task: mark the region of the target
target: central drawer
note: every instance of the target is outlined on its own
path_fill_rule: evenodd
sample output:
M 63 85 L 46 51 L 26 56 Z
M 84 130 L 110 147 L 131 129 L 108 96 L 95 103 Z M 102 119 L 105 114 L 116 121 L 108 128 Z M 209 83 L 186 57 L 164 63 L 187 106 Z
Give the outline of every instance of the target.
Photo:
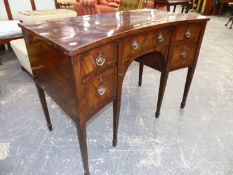
M 117 70 L 116 68 L 112 68 L 110 69 L 105 71 L 94 78 L 90 80 L 84 84 L 83 93 L 84 98 L 82 99 L 85 99 L 85 103 L 86 115 L 88 116 L 92 114 L 93 112 L 97 112 L 99 109 L 103 107 L 116 97 L 116 90 Z
M 155 30 L 150 32 L 148 36 L 148 41 L 150 44 L 150 46 L 157 48 L 166 44 L 166 45 L 170 43 L 172 33 L 172 29 L 171 28 L 167 28 L 165 29 Z
M 151 53 L 149 52 L 155 51 L 159 51 L 159 52 L 164 50 L 163 48 L 168 46 L 170 42 L 171 38 L 172 30 L 169 28 L 165 28 L 167 29 L 153 30 L 148 32 L 137 34 L 130 36 L 128 36 L 122 39 L 119 44 L 120 48 L 120 55 L 123 60 L 126 60 L 130 58 L 135 58 L 144 54 Z
M 137 56 L 137 55 L 142 53 L 145 48 L 148 47 L 149 42 L 148 41 L 148 34 L 146 33 L 142 33 L 144 34 L 138 34 L 130 36 L 128 36 L 122 39 L 119 44 L 121 48 L 120 50 L 121 52 L 122 58 L 125 60 L 129 59 L 129 58 Z

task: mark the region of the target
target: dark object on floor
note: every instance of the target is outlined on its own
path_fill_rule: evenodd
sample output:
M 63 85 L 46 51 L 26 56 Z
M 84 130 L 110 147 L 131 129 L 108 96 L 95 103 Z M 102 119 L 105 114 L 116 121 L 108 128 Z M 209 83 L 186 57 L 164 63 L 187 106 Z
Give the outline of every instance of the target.
M 227 24 L 224 25 L 226 26 L 231 22 L 229 30 L 230 29 L 232 29 L 233 23 L 233 17 L 230 17 L 229 22 L 228 20 Z
M 230 29 L 232 29 L 233 23 L 233 17 L 232 15 L 229 19 L 229 20 L 226 25 L 225 23 L 225 27 L 226 26 L 231 22 L 229 30 Z M 231 9 L 231 13 L 233 16 L 233 2 L 231 3 L 229 3 L 229 5 Z

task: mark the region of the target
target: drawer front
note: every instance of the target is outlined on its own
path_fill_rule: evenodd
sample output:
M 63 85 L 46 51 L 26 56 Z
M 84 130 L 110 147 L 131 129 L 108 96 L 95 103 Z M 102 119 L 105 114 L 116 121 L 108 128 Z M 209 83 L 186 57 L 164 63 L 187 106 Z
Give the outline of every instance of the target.
M 143 51 L 143 47 L 144 49 L 147 45 L 148 34 L 146 33 L 142 34 L 140 34 L 127 37 L 126 37 L 121 40 L 119 44 L 121 48 L 120 50 L 122 55 L 123 59 L 127 59 L 142 53 Z
M 192 42 L 188 43 L 177 43 L 173 45 L 172 44 L 170 58 L 168 59 L 171 59 L 169 66 L 172 70 L 189 66 L 193 64 L 195 57 L 195 56 L 197 45 L 195 42 Z
M 150 44 L 150 46 L 157 48 L 166 44 L 169 44 L 171 39 L 172 30 L 168 28 L 169 29 L 156 30 L 149 33 L 148 37 L 148 41 Z
M 93 79 L 87 82 L 84 86 L 83 93 L 85 101 L 86 115 L 90 115 L 94 112 L 96 112 L 104 106 L 114 98 L 116 94 L 116 84 L 117 70 L 116 68 L 112 68 L 100 74 Z
M 191 24 L 179 26 L 177 26 L 175 30 L 174 37 L 173 39 L 176 41 L 186 40 L 197 41 L 198 41 L 201 33 L 202 25 L 199 23 L 195 24 Z
M 116 64 L 117 60 L 117 47 L 115 43 L 111 43 L 94 49 L 85 53 L 80 56 L 81 71 L 81 75 L 83 76 L 87 76 L 89 74 L 113 64 Z
M 132 57 L 136 57 L 153 51 L 159 51 L 164 49 L 161 49 L 165 46 L 166 48 L 169 43 L 170 43 L 171 37 L 172 32 L 171 29 L 160 29 L 162 30 L 157 30 L 151 31 L 141 34 L 131 36 L 123 38 L 120 42 L 119 44 L 121 49 L 120 48 L 122 58 L 125 60 L 126 60 Z

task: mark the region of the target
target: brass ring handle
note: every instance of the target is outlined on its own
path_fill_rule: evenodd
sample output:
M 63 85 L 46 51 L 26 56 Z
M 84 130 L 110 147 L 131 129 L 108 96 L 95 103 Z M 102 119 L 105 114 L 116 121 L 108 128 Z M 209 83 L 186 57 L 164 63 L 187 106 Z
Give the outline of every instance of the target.
M 99 55 L 96 59 L 96 63 L 99 67 L 100 66 L 104 65 L 105 61 L 105 57 L 103 55 L 99 54 Z
M 106 87 L 103 85 L 102 85 L 98 87 L 97 91 L 98 95 L 102 96 L 103 95 L 104 95 L 106 91 Z
M 137 49 L 140 47 L 140 43 L 136 41 L 133 41 L 132 44 L 132 48 L 136 50 Z
M 186 51 L 182 51 L 184 52 L 181 52 L 180 56 L 183 58 L 187 58 L 188 54 Z
M 189 30 L 185 32 L 185 37 L 186 39 L 190 39 L 192 35 L 192 34 Z
M 158 42 L 163 42 L 164 41 L 164 37 L 163 34 L 159 34 L 158 39 L 157 37 Z

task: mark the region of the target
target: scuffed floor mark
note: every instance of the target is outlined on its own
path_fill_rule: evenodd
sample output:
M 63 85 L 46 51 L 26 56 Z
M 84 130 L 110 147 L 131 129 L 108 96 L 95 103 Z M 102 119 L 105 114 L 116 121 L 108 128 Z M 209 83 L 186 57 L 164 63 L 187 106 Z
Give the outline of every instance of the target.
M 3 160 L 7 158 L 9 152 L 10 144 L 9 142 L 4 142 L 6 143 L 0 143 L 0 160 Z

